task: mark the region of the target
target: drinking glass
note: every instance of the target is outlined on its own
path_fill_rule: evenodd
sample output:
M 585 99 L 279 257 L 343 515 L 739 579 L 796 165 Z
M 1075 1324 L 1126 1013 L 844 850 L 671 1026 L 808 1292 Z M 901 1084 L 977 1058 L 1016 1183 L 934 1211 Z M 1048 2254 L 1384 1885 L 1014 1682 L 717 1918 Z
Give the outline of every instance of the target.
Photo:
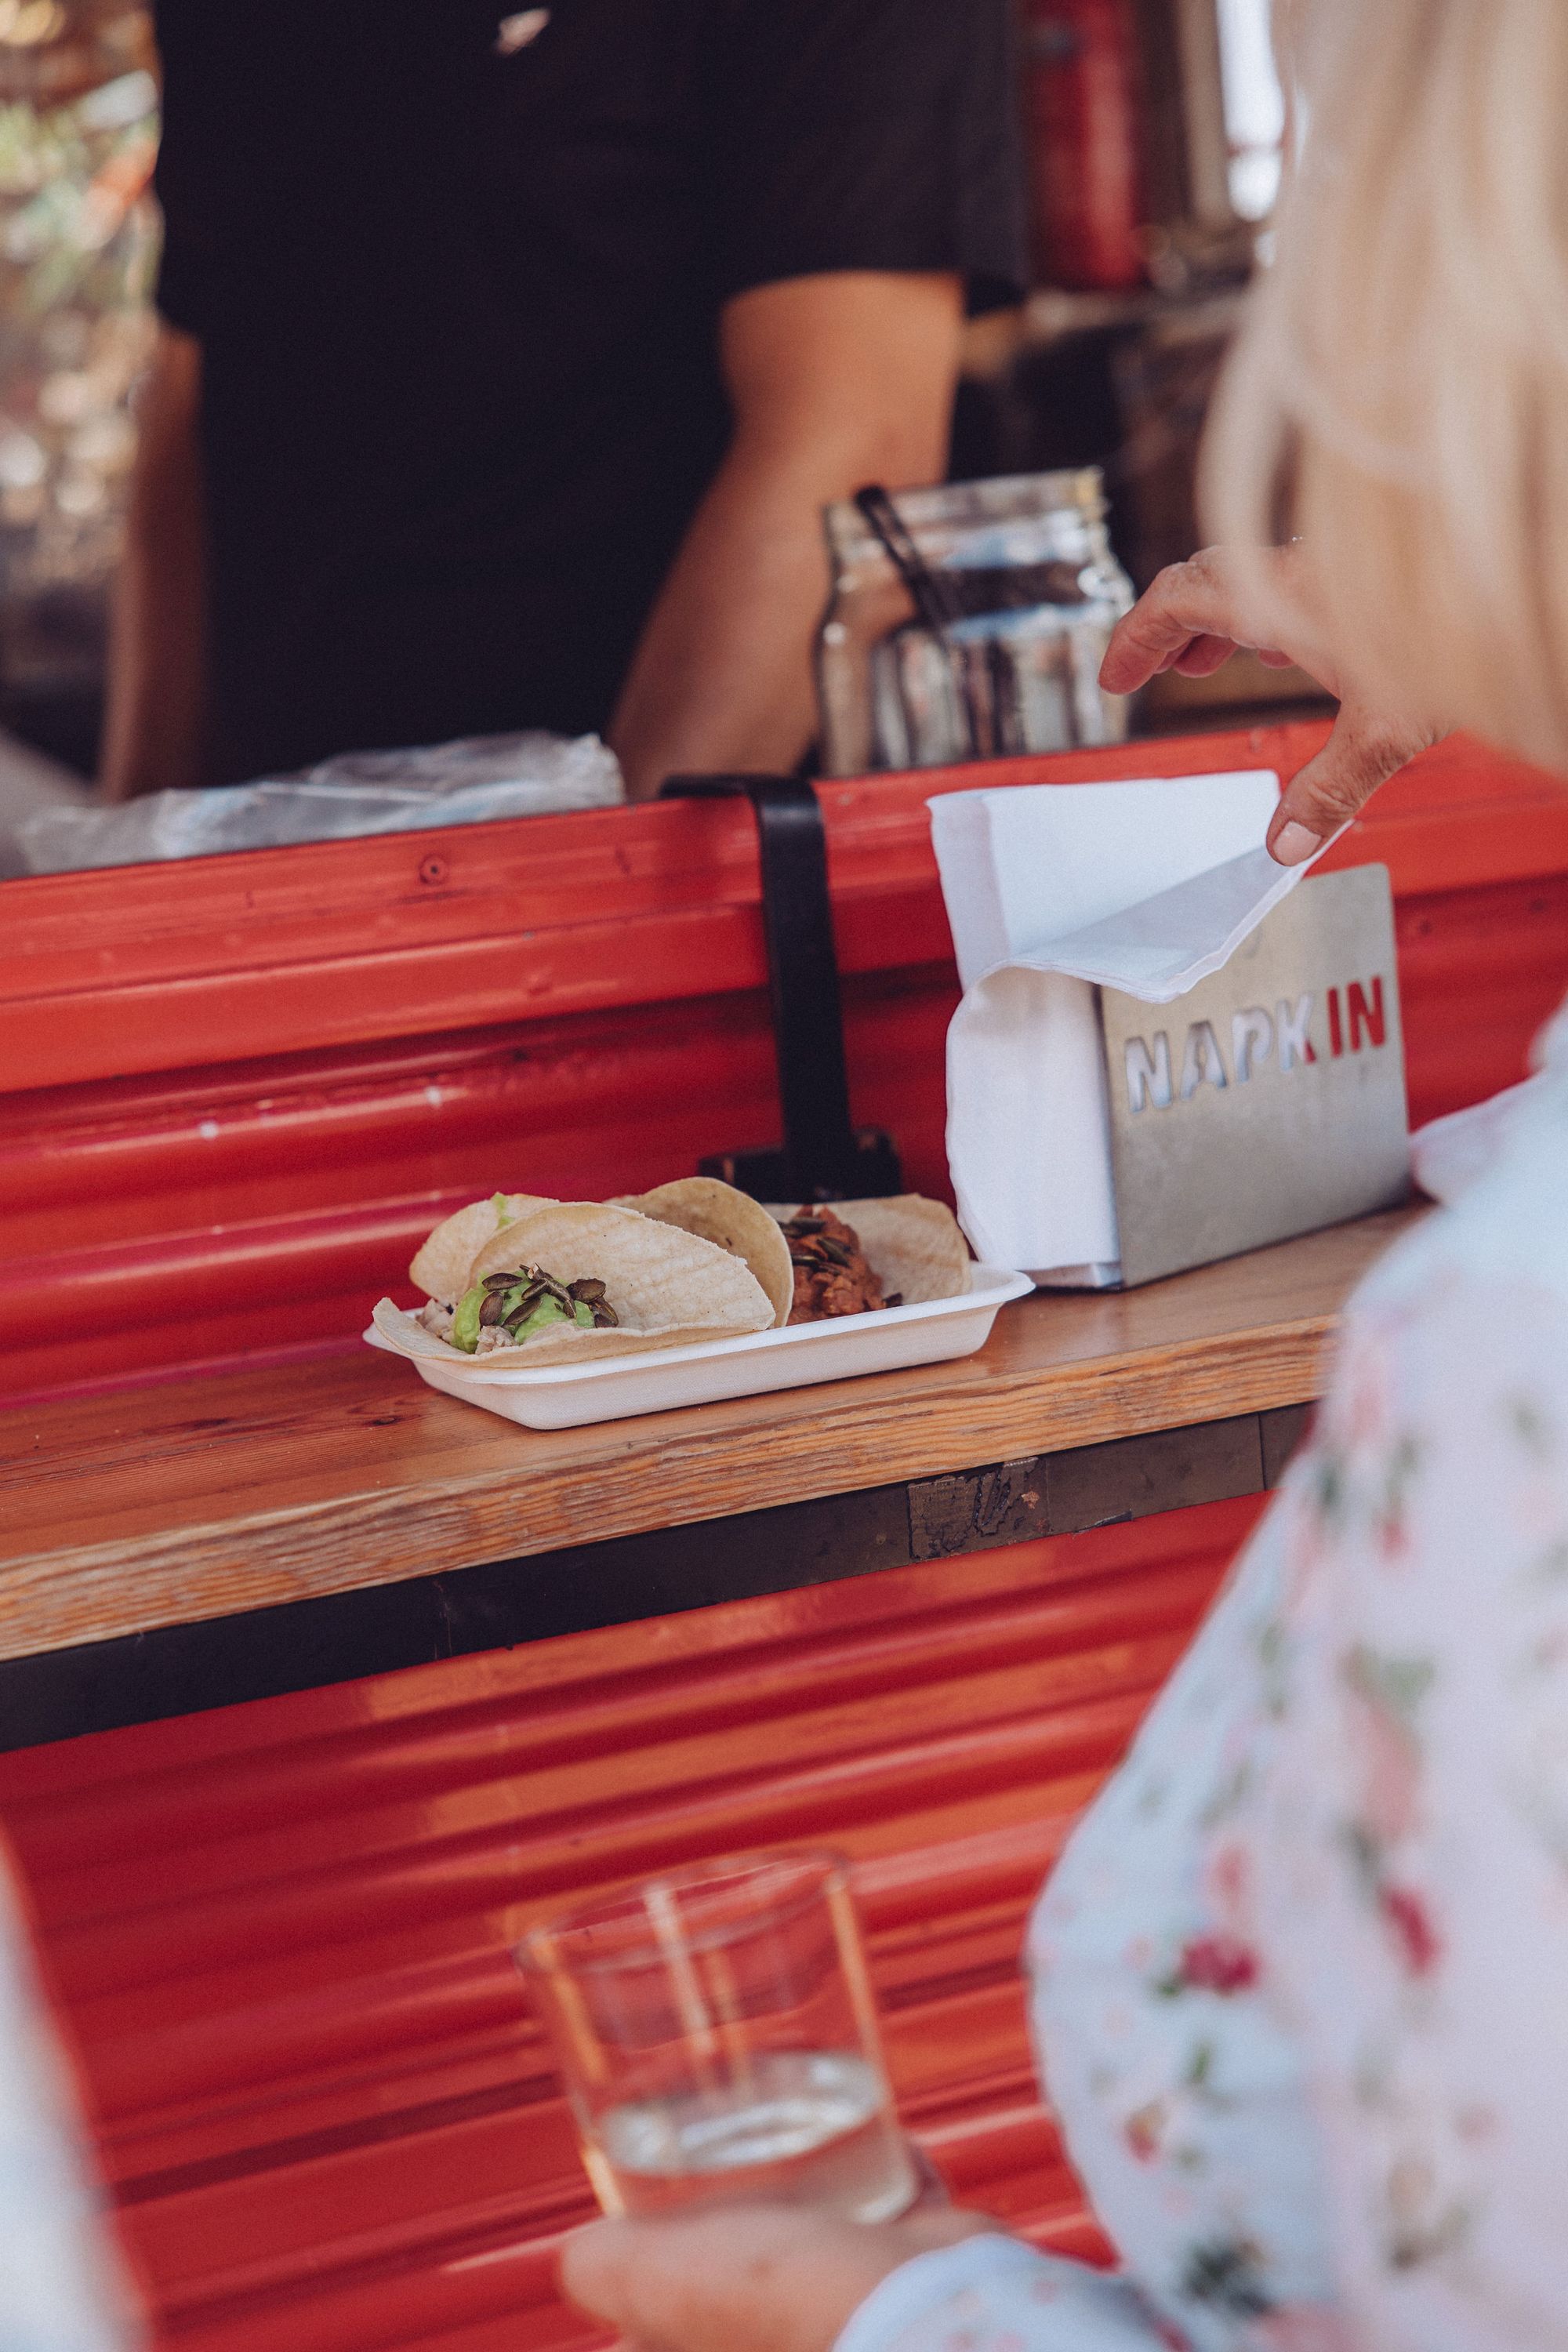
M 785 2201 L 868 2222 L 901 2214 L 922 2191 L 922 2168 L 896 2120 L 845 1860 L 827 1852 L 730 1857 L 642 1882 L 531 1931 L 516 1952 L 558 2053 L 589 2177 L 606 2213 L 644 2215 L 703 2202 Z

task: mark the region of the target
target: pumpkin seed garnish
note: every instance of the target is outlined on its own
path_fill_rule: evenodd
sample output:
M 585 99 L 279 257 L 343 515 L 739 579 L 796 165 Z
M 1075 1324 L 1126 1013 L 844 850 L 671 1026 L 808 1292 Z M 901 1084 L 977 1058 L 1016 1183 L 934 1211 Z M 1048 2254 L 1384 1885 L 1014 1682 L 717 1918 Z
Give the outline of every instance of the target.
M 478 1323 L 488 1328 L 500 1327 L 513 1340 L 546 1301 L 556 1309 L 562 1321 L 584 1328 L 618 1327 L 618 1317 L 607 1299 L 605 1282 L 596 1277 L 582 1277 L 566 1285 L 541 1266 L 531 1265 L 492 1273 L 483 1277 Z

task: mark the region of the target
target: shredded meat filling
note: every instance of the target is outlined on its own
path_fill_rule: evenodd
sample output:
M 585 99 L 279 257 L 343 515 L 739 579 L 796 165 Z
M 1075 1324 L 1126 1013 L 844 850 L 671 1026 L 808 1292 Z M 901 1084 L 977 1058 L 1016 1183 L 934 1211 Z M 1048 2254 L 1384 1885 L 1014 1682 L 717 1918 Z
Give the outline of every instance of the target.
M 823 1205 L 803 1211 L 784 1226 L 794 1267 L 794 1301 L 788 1321 L 795 1324 L 872 1311 L 901 1303 L 898 1293 L 884 1297 L 880 1282 L 865 1257 L 855 1230 Z

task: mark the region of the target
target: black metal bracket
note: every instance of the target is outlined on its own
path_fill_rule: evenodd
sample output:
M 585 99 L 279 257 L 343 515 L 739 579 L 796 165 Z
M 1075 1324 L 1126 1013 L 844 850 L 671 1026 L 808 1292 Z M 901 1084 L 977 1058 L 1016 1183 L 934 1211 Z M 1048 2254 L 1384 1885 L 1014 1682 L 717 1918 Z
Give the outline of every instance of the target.
M 741 1150 L 703 1160 L 700 1172 L 718 1176 L 757 1199 L 773 1202 L 889 1196 L 902 1189 L 899 1156 L 889 1136 L 877 1129 L 854 1129 L 850 1118 L 838 971 L 834 943 L 823 817 L 814 785 L 802 777 L 767 774 L 676 775 L 662 785 L 661 798 L 747 798 L 757 821 L 763 913 L 784 1137 L 783 1148 Z

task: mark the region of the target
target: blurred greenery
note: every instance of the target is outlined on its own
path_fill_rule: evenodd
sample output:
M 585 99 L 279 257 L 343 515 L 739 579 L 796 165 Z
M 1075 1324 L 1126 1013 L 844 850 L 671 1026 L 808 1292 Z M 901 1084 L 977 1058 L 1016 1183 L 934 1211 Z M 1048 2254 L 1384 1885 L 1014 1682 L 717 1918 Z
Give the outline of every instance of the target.
M 104 592 L 117 559 L 135 439 L 132 398 L 153 335 L 151 299 L 160 234 L 150 182 L 156 153 L 158 95 L 148 11 L 120 0 L 0 0 L 0 666 L 5 682 L 92 672 L 99 658 Z

